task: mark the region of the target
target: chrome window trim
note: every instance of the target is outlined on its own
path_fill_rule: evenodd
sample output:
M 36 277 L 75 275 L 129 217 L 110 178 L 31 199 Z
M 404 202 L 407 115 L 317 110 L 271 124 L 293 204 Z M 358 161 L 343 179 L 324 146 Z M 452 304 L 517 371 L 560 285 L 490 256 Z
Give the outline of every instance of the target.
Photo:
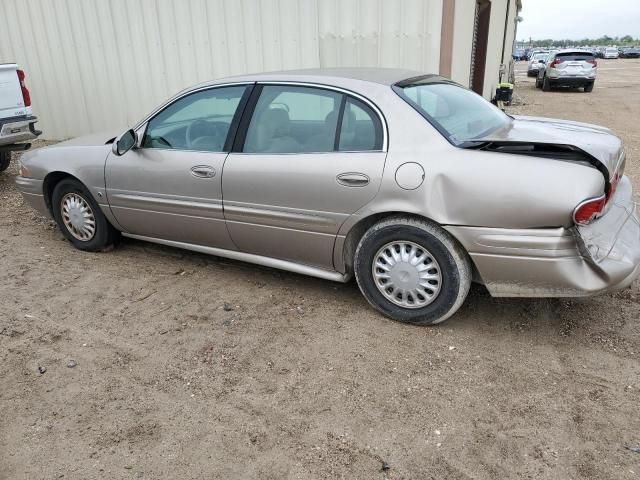
M 388 152 L 389 135 L 388 134 L 388 126 L 386 118 L 379 107 L 369 99 L 361 94 L 345 88 L 321 83 L 289 81 L 284 81 L 271 80 L 267 81 L 253 81 L 233 82 L 201 86 L 175 95 L 154 110 L 146 117 L 135 125 L 132 129 L 138 133 L 139 129 L 147 125 L 149 121 L 170 105 L 187 96 L 201 91 L 224 87 L 239 86 L 264 85 L 280 85 L 303 86 L 325 89 L 334 91 L 351 96 L 363 102 L 373 110 L 381 123 L 382 133 L 383 137 L 381 150 L 360 150 L 352 152 L 341 151 L 335 152 L 300 152 L 291 154 L 336 153 L 379 152 Z M 215 153 L 235 153 L 233 152 L 212 152 Z M 163 149 L 172 151 L 175 149 Z M 237 153 L 245 153 L 243 152 L 234 152 Z
M 166 108 L 177 101 L 187 96 L 198 92 L 222 87 L 239 86 L 248 86 L 253 85 L 257 82 L 248 82 L 235 82 L 202 86 L 186 91 L 181 92 L 175 95 L 154 110 L 146 117 L 141 121 L 137 123 L 133 130 L 137 131 L 142 126 Z

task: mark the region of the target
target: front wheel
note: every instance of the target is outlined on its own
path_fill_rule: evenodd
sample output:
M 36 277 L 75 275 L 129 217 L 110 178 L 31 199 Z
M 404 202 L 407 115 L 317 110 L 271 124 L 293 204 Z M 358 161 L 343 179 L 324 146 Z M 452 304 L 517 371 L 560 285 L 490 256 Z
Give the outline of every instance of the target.
M 409 217 L 394 217 L 376 224 L 365 233 L 357 246 L 354 261 L 354 272 L 361 291 L 369 303 L 377 310 L 391 319 L 412 324 L 429 325 L 443 322 L 455 313 L 463 303 L 468 293 L 472 276 L 471 262 L 466 252 L 448 233 L 433 223 Z
M 10 164 L 11 157 L 11 153 L 10 151 L 6 151 L 4 152 L 0 152 L 0 172 L 7 170 Z
M 64 236 L 78 249 L 88 251 L 100 251 L 114 244 L 118 236 L 118 232 L 113 228 L 104 215 L 90 193 L 83 184 L 74 179 L 64 179 L 55 186 L 51 200 L 53 215 Z

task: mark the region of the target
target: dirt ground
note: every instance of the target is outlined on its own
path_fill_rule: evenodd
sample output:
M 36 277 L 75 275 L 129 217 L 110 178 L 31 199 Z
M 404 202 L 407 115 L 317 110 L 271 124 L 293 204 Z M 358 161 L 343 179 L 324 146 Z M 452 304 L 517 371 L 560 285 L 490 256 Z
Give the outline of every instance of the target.
M 227 260 L 128 240 L 109 253 L 91 254 L 72 249 L 51 222 L 34 214 L 14 189 L 15 165 L 0 177 L 0 479 L 108 479 L 151 478 L 192 479 L 576 479 L 640 479 L 640 455 L 624 447 L 640 447 L 640 284 L 617 294 L 582 300 L 495 299 L 476 285 L 459 313 L 440 327 L 412 327 L 389 321 L 370 309 L 354 283 L 342 285 Z M 508 109 L 515 113 L 560 117 L 606 125 L 623 137 L 628 149 L 627 172 L 640 192 L 640 60 L 600 60 L 599 78 L 592 94 L 574 91 L 540 92 L 524 74 L 525 63 L 518 65 L 517 99 L 523 104 Z

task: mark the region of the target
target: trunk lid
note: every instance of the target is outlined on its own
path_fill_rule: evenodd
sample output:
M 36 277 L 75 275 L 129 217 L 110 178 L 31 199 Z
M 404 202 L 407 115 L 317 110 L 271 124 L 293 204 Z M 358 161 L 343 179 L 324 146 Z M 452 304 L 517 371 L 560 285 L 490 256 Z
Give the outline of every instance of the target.
M 27 114 L 17 73 L 17 64 L 0 64 L 0 119 L 4 118 L 22 116 Z
M 510 125 L 506 128 L 493 132 L 485 137 L 473 140 L 484 142 L 493 147 L 480 147 L 508 153 L 517 153 L 548 157 L 563 160 L 586 161 L 602 171 L 608 184 L 610 180 L 622 175 L 624 167 L 624 154 L 622 141 L 607 128 L 595 125 L 571 121 L 544 118 L 538 117 L 514 116 Z M 533 150 L 525 150 L 529 145 Z

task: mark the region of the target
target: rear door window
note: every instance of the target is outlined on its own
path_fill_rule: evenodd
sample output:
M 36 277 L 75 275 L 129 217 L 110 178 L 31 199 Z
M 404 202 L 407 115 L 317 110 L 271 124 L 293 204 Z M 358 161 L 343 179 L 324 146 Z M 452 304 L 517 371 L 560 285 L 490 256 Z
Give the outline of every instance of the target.
M 334 150 L 339 111 L 343 95 L 337 92 L 317 88 L 286 85 L 265 85 L 262 90 L 248 128 L 243 151 L 247 153 L 284 153 L 329 152 Z
M 347 98 L 342 119 L 339 141 L 339 151 L 373 151 L 382 149 L 382 128 L 379 118 L 369 107 L 359 100 L 352 98 Z
M 366 151 L 381 150 L 383 134 L 380 118 L 368 105 L 361 101 L 343 93 L 323 88 L 289 85 L 264 85 L 248 126 L 242 152 L 248 153 L 267 153 L 276 154 L 299 153 L 320 153 L 338 151 Z

